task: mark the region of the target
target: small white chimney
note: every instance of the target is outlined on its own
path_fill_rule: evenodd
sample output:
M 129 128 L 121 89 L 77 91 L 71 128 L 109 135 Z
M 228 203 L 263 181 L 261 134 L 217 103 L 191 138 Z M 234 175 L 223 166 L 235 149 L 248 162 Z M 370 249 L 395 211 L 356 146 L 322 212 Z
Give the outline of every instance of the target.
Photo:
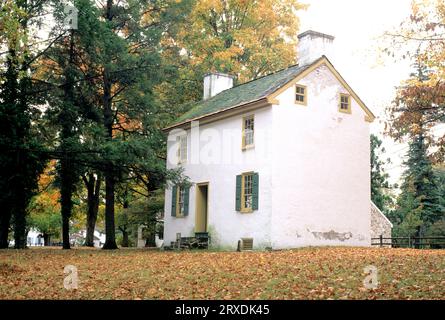
M 298 35 L 299 42 L 298 43 L 298 62 L 300 66 L 309 64 L 321 57 L 323 55 L 328 57 L 332 56 L 333 52 L 333 42 L 334 38 L 333 36 L 310 30 L 309 30 Z
M 208 73 L 204 75 L 204 90 L 203 99 L 206 100 L 225 90 L 233 87 L 234 77 L 230 75 L 221 73 Z

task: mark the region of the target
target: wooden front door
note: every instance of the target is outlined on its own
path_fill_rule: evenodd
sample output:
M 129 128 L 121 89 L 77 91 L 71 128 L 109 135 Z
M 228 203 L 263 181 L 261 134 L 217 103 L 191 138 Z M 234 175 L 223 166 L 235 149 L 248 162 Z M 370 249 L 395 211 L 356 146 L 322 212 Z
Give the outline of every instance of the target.
M 207 232 L 208 210 L 208 183 L 197 184 L 196 193 L 196 209 L 195 228 L 195 232 Z

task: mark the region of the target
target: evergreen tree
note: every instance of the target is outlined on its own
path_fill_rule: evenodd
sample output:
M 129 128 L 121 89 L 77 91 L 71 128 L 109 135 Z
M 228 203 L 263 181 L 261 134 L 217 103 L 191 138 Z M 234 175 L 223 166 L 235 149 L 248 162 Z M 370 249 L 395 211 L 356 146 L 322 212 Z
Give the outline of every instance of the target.
M 45 82 L 51 89 L 46 96 L 49 107 L 46 112 L 46 116 L 49 122 L 56 130 L 57 134 L 49 138 L 57 143 L 52 143 L 54 155 L 58 160 L 57 168 L 58 176 L 56 183 L 60 189 L 61 214 L 62 218 L 62 237 L 64 250 L 70 248 L 69 236 L 70 220 L 73 210 L 73 198 L 83 167 L 83 163 L 91 158 L 87 153 L 85 140 L 92 136 L 87 133 L 89 123 L 97 118 L 93 101 L 96 93 L 88 89 L 89 84 L 87 80 L 91 75 L 92 71 L 88 64 L 91 59 L 88 51 L 90 43 L 86 40 L 89 36 L 94 38 L 94 33 L 99 31 L 93 29 L 97 23 L 98 13 L 93 4 L 90 0 L 75 0 L 74 5 L 81 14 L 77 18 L 77 26 L 66 26 L 65 5 L 55 0 L 52 6 L 55 24 L 51 33 L 59 36 L 52 47 L 42 56 L 41 61 L 50 67 L 44 68 L 42 73 L 47 77 Z
M 382 146 L 382 141 L 375 135 L 371 134 L 370 138 L 371 146 L 371 199 L 378 208 L 384 212 L 387 212 L 392 201 L 392 199 L 389 193 L 390 186 L 388 180 L 389 175 L 385 172 L 383 167 L 385 163 L 380 157 L 380 155 L 385 153 L 385 150 Z M 389 160 L 386 161 L 389 163 Z
M 417 237 L 424 236 L 429 226 L 439 219 L 443 211 L 435 176 L 432 165 L 427 153 L 427 147 L 424 134 L 421 130 L 415 138 L 409 143 L 409 148 L 405 165 L 407 168 L 404 174 L 404 181 L 401 187 L 401 193 L 399 196 L 396 209 L 392 216 L 398 226 L 396 232 L 400 234 L 403 231 L 408 232 L 408 235 Z
M 407 153 L 407 159 L 404 164 L 406 168 L 403 177 L 403 181 L 395 210 L 391 214 L 391 218 L 395 224 L 394 234 L 402 236 L 415 236 L 420 237 L 425 235 L 429 227 L 441 217 L 443 210 L 442 201 L 440 197 L 437 181 L 428 152 L 428 146 L 434 140 L 428 136 L 431 129 L 425 120 L 424 110 L 432 110 L 433 102 L 427 94 L 416 89 L 427 83 L 431 77 L 432 73 L 418 54 L 414 68 L 416 72 L 411 74 L 410 80 L 407 85 L 398 90 L 398 94 L 394 104 L 402 114 L 399 118 L 392 120 L 397 132 L 392 132 L 393 136 L 399 139 L 403 136 L 409 137 L 409 149 Z
M 0 216 L 0 247 L 6 247 L 8 243 L 8 233 L 12 217 L 14 232 L 15 248 L 26 248 L 26 222 L 27 208 L 37 189 L 38 178 L 44 167 L 45 160 L 41 144 L 33 130 L 31 121 L 35 111 L 34 107 L 37 99 L 32 95 L 31 65 L 35 58 L 30 51 L 30 31 L 38 22 L 39 13 L 42 9 L 45 1 L 41 0 L 29 1 L 21 0 L 19 1 L 6 1 L 1 6 L 0 24 L 6 27 L 7 34 L 0 36 L 7 49 L 6 56 L 6 69 L 2 75 L 2 81 L 0 89 L 0 148 L 1 152 L 0 159 L 1 178 L 0 183 L 0 204 L 2 208 Z

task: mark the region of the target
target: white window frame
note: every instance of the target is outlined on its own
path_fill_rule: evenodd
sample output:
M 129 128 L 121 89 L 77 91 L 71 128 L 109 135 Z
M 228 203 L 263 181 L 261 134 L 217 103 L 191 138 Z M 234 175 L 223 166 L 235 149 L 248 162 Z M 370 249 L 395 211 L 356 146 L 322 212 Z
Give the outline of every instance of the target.
M 295 87 L 295 103 L 298 104 L 303 105 L 307 105 L 307 86 L 296 84 Z M 304 93 L 298 92 L 298 89 L 302 89 Z M 296 98 L 298 97 L 303 98 L 303 101 L 302 101 Z
M 339 107 L 338 107 L 340 112 L 350 114 L 351 112 L 351 104 L 352 104 L 351 100 L 351 96 L 348 94 L 340 93 L 339 102 Z M 344 98 L 347 99 L 347 102 L 344 102 L 343 100 Z M 343 108 L 343 106 L 345 106 L 348 108 Z

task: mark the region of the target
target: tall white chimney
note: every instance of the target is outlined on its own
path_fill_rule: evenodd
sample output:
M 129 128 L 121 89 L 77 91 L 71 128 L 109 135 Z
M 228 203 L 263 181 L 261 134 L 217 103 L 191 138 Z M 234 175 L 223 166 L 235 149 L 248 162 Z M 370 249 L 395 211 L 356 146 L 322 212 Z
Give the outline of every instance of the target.
M 225 90 L 233 87 L 234 77 L 230 75 L 221 73 L 208 73 L 204 75 L 204 90 L 203 99 L 206 100 Z
M 309 64 L 321 57 L 323 55 L 328 57 L 332 56 L 333 52 L 333 42 L 334 38 L 333 36 L 310 30 L 308 30 L 298 35 L 299 42 L 298 43 L 298 62 L 300 66 Z

